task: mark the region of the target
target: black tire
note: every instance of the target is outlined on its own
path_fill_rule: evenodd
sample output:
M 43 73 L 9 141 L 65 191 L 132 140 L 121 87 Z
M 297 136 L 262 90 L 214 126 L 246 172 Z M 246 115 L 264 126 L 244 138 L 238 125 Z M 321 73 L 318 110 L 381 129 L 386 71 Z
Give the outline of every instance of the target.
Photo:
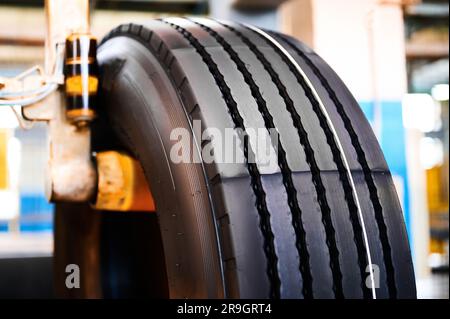
M 156 201 L 170 297 L 187 298 L 372 298 L 374 290 L 377 298 L 416 298 L 415 285 L 410 252 L 401 210 L 387 164 L 369 125 L 355 100 L 339 78 L 315 53 L 296 40 L 279 34 L 268 34 L 240 25 L 209 20 L 169 18 L 141 24 L 128 24 L 117 27 L 103 39 L 98 55 L 102 76 L 103 110 L 118 137 L 141 162 Z M 202 129 L 212 127 L 220 129 L 276 128 L 278 135 L 278 166 L 268 172 L 259 165 L 247 162 L 240 164 L 173 163 L 169 159 L 171 145 L 170 134 L 174 128 L 188 128 L 198 148 L 207 145 L 218 150 L 215 140 L 203 141 L 192 129 L 193 120 L 201 120 Z M 371 290 L 367 285 L 369 258 L 379 269 L 379 287 Z M 239 135 L 244 156 L 252 156 L 252 147 L 245 136 Z

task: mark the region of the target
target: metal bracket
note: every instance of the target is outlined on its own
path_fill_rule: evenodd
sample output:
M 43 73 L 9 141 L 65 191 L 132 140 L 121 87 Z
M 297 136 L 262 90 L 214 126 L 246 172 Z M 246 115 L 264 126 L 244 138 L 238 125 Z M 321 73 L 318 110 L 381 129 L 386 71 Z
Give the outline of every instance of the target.
M 46 194 L 49 201 L 63 201 L 78 202 L 91 200 L 95 195 L 97 176 L 91 157 L 90 126 L 79 128 L 67 121 L 65 114 L 65 104 L 64 94 L 61 87 L 44 99 L 32 105 L 23 107 L 22 114 L 26 120 L 37 121 L 44 121 L 48 122 L 49 158 L 47 172 Z M 63 48 L 67 37 L 74 32 L 89 33 L 89 0 L 45 0 L 47 26 L 45 72 L 48 77 L 52 77 L 55 82 L 62 84 L 63 80 L 62 74 L 58 68 L 58 64 L 63 58 L 64 52 Z

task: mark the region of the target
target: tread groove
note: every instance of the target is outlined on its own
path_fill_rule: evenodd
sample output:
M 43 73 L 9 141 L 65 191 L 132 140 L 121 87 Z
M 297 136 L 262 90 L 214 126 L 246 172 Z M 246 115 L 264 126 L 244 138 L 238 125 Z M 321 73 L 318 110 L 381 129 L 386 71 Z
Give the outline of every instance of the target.
M 342 295 L 342 275 L 339 263 L 339 252 L 337 248 L 335 236 L 335 230 L 331 218 L 331 211 L 326 196 L 326 191 L 321 177 L 321 173 L 316 161 L 314 151 L 308 139 L 308 134 L 303 125 L 303 121 L 300 115 L 295 109 L 293 101 L 289 95 L 285 86 L 274 69 L 271 64 L 264 55 L 249 38 L 236 29 L 229 25 L 221 22 L 220 24 L 234 33 L 244 42 L 255 55 L 269 74 L 285 104 L 287 110 L 292 117 L 293 125 L 297 130 L 301 144 L 304 150 L 307 162 L 312 174 L 312 181 L 315 187 L 318 201 L 322 215 L 322 220 L 326 234 L 326 243 L 328 247 L 330 255 L 330 267 L 332 271 L 333 279 L 333 289 L 336 297 Z
M 270 297 L 276 299 L 280 298 L 280 279 L 278 275 L 278 258 L 276 254 L 274 243 L 274 236 L 271 228 L 270 217 L 270 213 L 267 207 L 266 200 L 266 194 L 262 186 L 261 175 L 255 163 L 247 161 L 247 166 L 251 179 L 251 185 L 254 191 L 256 198 L 256 205 L 260 220 L 260 227 L 264 240 L 264 250 L 267 260 L 267 273 L 270 283 Z M 211 56 L 195 37 L 187 30 L 180 26 L 166 20 L 160 20 L 169 25 L 178 32 L 192 45 L 205 63 L 219 88 L 226 104 L 236 129 L 238 129 L 238 134 L 243 141 L 244 155 L 246 159 L 250 156 L 254 156 L 253 151 L 248 140 L 248 135 L 243 135 L 242 132 L 246 132 L 243 119 L 238 110 L 237 104 L 232 95 L 230 89 L 226 83 L 223 75 L 219 70 L 217 65 L 213 60 Z
M 367 260 L 366 249 L 364 245 L 363 232 L 362 227 L 359 220 L 357 204 L 353 195 L 353 190 L 338 146 L 333 133 L 324 114 L 323 114 L 318 101 L 310 88 L 304 78 L 282 51 L 268 39 L 260 35 L 260 34 L 244 25 L 241 26 L 256 35 L 265 41 L 278 55 L 288 67 L 303 90 L 306 96 L 309 100 L 323 130 L 331 150 L 333 159 L 338 169 L 339 177 L 343 187 L 346 201 L 349 209 L 349 216 L 352 226 L 354 234 L 354 242 L 357 250 L 358 260 L 358 265 L 360 270 L 361 280 L 360 284 L 364 298 L 372 298 L 371 290 L 366 286 L 365 281 L 366 267 L 368 263 Z M 343 295 L 338 297 L 344 297 Z
M 397 293 L 395 279 L 395 272 L 391 254 L 391 248 L 389 242 L 386 223 L 384 222 L 383 209 L 378 196 L 378 192 L 369 166 L 363 149 L 349 117 L 337 95 L 327 80 L 316 66 L 312 62 L 307 55 L 291 43 L 290 39 L 281 35 L 281 38 L 284 39 L 288 46 L 294 50 L 306 63 L 317 77 L 327 92 L 330 98 L 336 106 L 337 111 L 341 118 L 349 134 L 353 146 L 356 152 L 358 161 L 362 167 L 364 178 L 368 188 L 371 201 L 374 208 L 375 217 L 379 231 L 379 235 L 383 250 L 383 254 L 386 270 L 388 290 L 390 298 L 397 298 Z
M 282 175 L 288 198 L 288 202 L 292 215 L 292 222 L 296 237 L 296 244 L 300 259 L 300 270 L 303 280 L 303 294 L 305 298 L 313 298 L 312 282 L 312 278 L 309 260 L 310 258 L 306 242 L 306 233 L 302 221 L 302 212 L 298 204 L 297 193 L 292 178 L 292 172 L 288 164 L 287 159 L 286 152 L 280 140 L 279 134 L 277 134 L 277 139 L 271 142 L 274 144 L 275 142 L 278 149 L 278 162 Z M 267 107 L 267 104 L 260 91 L 251 74 L 248 70 L 245 64 L 239 57 L 237 53 L 225 39 L 214 30 L 196 21 L 190 20 L 210 34 L 225 50 L 236 65 L 239 71 L 243 76 L 245 81 L 248 85 L 261 113 L 267 130 L 275 128 L 274 120 Z

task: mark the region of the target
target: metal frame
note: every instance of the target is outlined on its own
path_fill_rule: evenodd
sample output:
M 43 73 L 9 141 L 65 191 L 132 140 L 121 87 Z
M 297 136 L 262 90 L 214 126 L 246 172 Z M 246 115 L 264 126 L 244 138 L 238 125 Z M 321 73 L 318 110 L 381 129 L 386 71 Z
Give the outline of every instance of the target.
M 58 69 L 64 58 L 64 46 L 66 38 L 72 33 L 77 32 L 89 33 L 89 0 L 45 0 L 45 7 L 47 22 L 47 30 L 45 46 L 45 76 L 53 79 L 59 85 L 58 89 L 40 102 L 23 108 L 22 113 L 25 119 L 35 121 L 47 121 L 49 129 L 49 159 L 47 173 L 46 194 L 49 201 L 63 201 L 80 202 L 92 199 L 95 193 L 97 178 L 95 169 L 91 159 L 90 128 L 86 127 L 79 129 L 67 121 L 65 114 L 65 108 L 64 94 L 60 86 L 64 83 L 62 68 Z
M 48 124 L 49 158 L 47 170 L 46 193 L 48 200 L 52 202 L 91 202 L 96 201 L 93 207 L 97 209 L 126 211 L 128 210 L 155 211 L 155 204 L 139 163 L 127 154 L 112 152 L 97 153 L 97 168 L 93 163 L 91 147 L 91 130 L 88 122 L 76 123 L 69 121 L 66 112 L 67 100 L 62 86 L 65 82 L 63 71 L 66 40 L 74 35 L 90 36 L 89 7 L 89 0 L 45 0 L 45 8 L 47 23 L 45 46 L 45 69 L 36 66 L 13 79 L 0 81 L 0 105 L 22 106 L 22 117 L 18 118 L 24 128 L 36 121 L 43 121 Z M 112 180 L 114 189 L 109 186 Z

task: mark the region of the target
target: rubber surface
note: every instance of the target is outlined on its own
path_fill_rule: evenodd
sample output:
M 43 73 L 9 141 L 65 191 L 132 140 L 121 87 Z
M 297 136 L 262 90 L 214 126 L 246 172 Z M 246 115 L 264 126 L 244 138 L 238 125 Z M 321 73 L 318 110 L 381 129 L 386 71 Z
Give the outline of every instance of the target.
M 102 74 L 103 106 L 115 133 L 142 163 L 156 202 L 167 274 L 169 296 L 184 298 L 374 298 L 416 298 L 414 274 L 402 213 L 389 171 L 372 130 L 352 95 L 329 66 L 307 47 L 292 38 L 278 34 L 261 32 L 241 25 L 204 19 L 169 18 L 141 24 L 120 25 L 102 40 L 98 55 Z M 216 154 L 227 153 L 215 139 L 203 140 L 194 127 L 195 120 L 200 120 L 202 129 L 215 128 L 223 132 L 233 127 L 240 151 L 246 161 L 239 164 L 173 163 L 170 159 L 171 148 L 175 142 L 170 138 L 173 128 L 187 128 L 197 157 L 202 147 L 209 146 Z M 259 128 L 268 133 L 275 129 L 278 134 L 271 138 L 272 147 L 278 150 L 275 166 L 248 161 L 255 153 L 255 141 L 243 132 Z M 373 278 L 369 275 L 370 263 L 375 270 Z

